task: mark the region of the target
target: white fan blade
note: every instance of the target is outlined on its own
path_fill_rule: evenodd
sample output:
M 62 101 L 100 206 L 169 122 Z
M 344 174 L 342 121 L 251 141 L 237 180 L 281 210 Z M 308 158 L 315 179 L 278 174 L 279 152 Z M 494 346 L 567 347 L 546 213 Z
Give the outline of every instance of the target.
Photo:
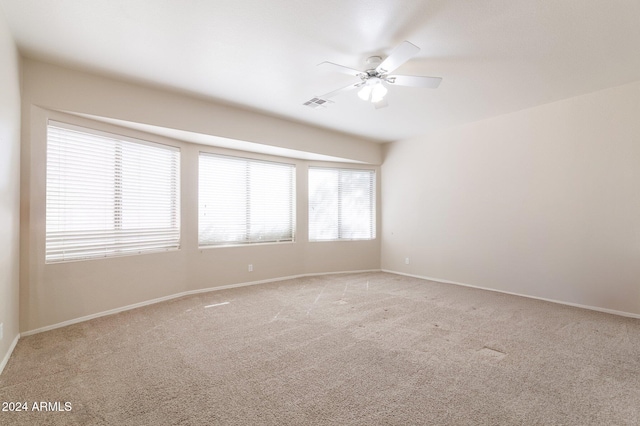
M 403 41 L 399 46 L 395 47 L 388 57 L 376 68 L 376 71 L 381 74 L 387 74 L 392 72 L 411 58 L 419 52 L 420 48 L 407 41 Z
M 396 75 L 391 75 L 386 78 L 385 81 L 390 84 L 394 85 L 415 87 L 434 88 L 432 89 L 438 88 L 443 78 L 437 77 L 416 76 Z
M 374 104 L 375 109 L 379 109 L 384 108 L 388 106 L 388 103 L 385 97 L 383 99 L 375 103 Z
M 335 96 L 344 91 L 346 91 L 357 88 L 366 83 L 364 82 L 356 82 L 358 83 L 353 83 L 338 89 L 325 94 L 321 96 L 319 96 L 319 98 L 324 99 L 328 99 Z
M 325 67 L 323 68 L 332 69 L 335 71 L 359 77 L 367 74 L 361 71 L 344 66 L 330 62 L 323 62 L 317 65 Z

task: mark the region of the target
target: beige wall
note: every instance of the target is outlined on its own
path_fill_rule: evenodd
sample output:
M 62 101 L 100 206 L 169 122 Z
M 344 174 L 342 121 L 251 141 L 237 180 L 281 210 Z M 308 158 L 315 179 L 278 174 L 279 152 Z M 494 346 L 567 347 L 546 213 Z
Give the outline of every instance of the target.
M 243 153 L 173 140 L 61 113 L 60 111 L 88 114 L 233 138 L 371 163 L 367 168 L 379 169 L 382 148 L 376 143 L 348 136 L 156 89 L 134 85 L 29 60 L 24 60 L 23 123 L 23 170 L 28 177 L 23 180 L 22 192 L 25 207 L 21 217 L 25 225 L 22 234 L 21 319 L 21 331 L 27 332 L 130 305 L 189 291 L 303 274 L 375 269 L 380 265 L 380 240 L 353 242 L 331 242 L 311 243 L 307 241 L 307 169 L 309 161 L 275 158 L 297 164 L 297 234 L 295 243 L 273 244 L 203 249 L 197 249 L 197 163 L 199 150 L 271 159 L 264 155 Z M 182 185 L 182 248 L 178 251 L 115 258 L 44 265 L 46 122 L 50 118 L 181 147 Z M 253 264 L 254 272 L 248 272 L 247 264 Z
M 245 141 L 350 159 L 372 164 L 381 164 L 381 146 L 368 140 L 322 129 L 242 109 L 172 92 L 101 77 L 88 73 L 60 67 L 28 59 L 24 59 L 25 101 L 45 108 L 99 116 L 112 119 L 123 120 Z
M 411 140 L 392 143 L 387 147 L 382 172 L 383 207 L 382 268 L 389 270 L 526 295 L 640 315 L 640 86 L 638 82 L 478 122 Z
M 19 193 L 20 169 L 20 94 L 19 57 L 8 28 L 1 7 L 0 10 L 0 321 L 3 325 L 3 337 L 0 341 L 0 372 L 19 331 L 18 305 L 19 289 L 19 213 L 20 208 Z
M 312 243 L 307 241 L 306 169 L 310 161 L 287 160 L 297 165 L 297 242 L 293 243 L 205 249 L 197 249 L 197 156 L 199 151 L 232 153 L 223 149 L 205 147 L 122 129 L 58 112 L 68 111 L 185 130 L 361 161 L 374 166 L 382 161 L 379 144 L 171 92 L 122 82 L 26 59 L 23 65 L 22 249 L 20 311 L 20 329 L 25 332 L 121 307 L 187 291 L 303 274 L 383 268 L 388 270 L 640 315 L 639 257 L 640 253 L 640 119 L 640 83 L 611 89 L 388 145 L 382 170 L 382 233 L 375 242 Z M 182 154 L 182 250 L 172 252 L 50 265 L 44 265 L 44 191 L 45 127 L 48 117 L 180 146 Z M 10 305 L 11 315 L 17 315 L 16 305 Z M 254 264 L 254 272 L 248 273 L 247 264 Z M 271 158 L 253 153 L 255 158 Z

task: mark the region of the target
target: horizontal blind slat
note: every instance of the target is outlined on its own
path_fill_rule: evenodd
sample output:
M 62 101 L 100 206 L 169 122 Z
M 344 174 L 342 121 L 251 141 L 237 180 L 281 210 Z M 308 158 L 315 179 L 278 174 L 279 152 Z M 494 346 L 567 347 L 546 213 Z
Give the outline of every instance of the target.
M 180 200 L 179 196 L 180 162 L 180 149 L 150 142 L 130 139 L 68 125 L 55 125 L 50 123 L 47 129 L 46 247 L 46 262 L 86 259 L 177 248 L 180 244 Z
M 371 170 L 348 169 L 317 167 L 309 167 L 309 237 L 310 241 L 369 239 L 375 238 L 375 171 Z
M 199 243 L 201 247 L 226 244 L 243 244 L 265 242 L 293 241 L 295 232 L 295 166 L 291 164 L 272 162 L 204 153 L 200 153 L 199 162 Z

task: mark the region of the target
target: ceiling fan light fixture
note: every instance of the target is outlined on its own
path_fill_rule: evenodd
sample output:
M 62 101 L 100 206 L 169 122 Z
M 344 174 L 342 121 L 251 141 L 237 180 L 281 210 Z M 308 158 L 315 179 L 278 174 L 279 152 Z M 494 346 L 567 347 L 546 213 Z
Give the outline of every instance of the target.
M 372 88 L 370 85 L 366 84 L 358 91 L 358 97 L 364 101 L 369 101 L 371 97 L 372 93 Z
M 362 100 L 371 102 L 376 103 L 382 100 L 386 94 L 388 90 L 383 84 L 381 78 L 373 77 L 368 79 L 363 87 L 358 91 L 358 95 Z
M 372 103 L 376 103 L 382 101 L 388 90 L 383 84 L 380 80 L 378 83 L 374 85 L 372 90 L 371 97 L 371 101 Z

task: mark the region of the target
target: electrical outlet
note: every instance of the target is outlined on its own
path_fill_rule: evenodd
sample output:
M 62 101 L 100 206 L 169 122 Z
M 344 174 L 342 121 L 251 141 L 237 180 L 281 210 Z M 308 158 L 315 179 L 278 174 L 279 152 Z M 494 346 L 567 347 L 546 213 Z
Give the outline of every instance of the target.
M 253 272 L 253 266 L 254 265 L 250 264 L 248 266 L 248 272 Z
M 406 265 L 410 264 L 410 261 L 408 257 L 406 258 L 405 259 L 405 264 L 408 264 Z

